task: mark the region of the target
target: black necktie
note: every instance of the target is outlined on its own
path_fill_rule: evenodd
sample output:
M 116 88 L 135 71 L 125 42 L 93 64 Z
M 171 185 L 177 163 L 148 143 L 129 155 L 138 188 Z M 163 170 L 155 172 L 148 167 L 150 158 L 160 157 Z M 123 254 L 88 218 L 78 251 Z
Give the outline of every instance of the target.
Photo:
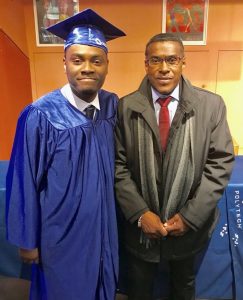
M 84 109 L 85 115 L 92 120 L 93 120 L 95 109 L 95 107 L 93 105 L 89 105 L 88 107 Z

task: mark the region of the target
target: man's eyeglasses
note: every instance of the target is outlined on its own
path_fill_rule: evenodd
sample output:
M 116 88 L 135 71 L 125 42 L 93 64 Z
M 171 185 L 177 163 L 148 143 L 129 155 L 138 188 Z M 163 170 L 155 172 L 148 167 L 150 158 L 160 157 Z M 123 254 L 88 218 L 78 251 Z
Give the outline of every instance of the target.
M 162 58 L 160 57 L 152 57 L 148 59 L 146 59 L 146 62 L 150 65 L 148 66 L 154 67 L 152 66 L 157 66 L 163 63 L 164 60 L 168 67 L 169 66 L 177 66 L 183 58 L 184 57 L 174 56 L 167 56 Z

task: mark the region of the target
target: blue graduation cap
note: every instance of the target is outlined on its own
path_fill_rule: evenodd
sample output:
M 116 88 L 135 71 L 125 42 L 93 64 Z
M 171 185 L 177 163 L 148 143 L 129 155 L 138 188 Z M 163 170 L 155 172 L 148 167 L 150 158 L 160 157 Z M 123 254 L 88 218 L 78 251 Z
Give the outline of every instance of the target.
M 125 33 L 104 19 L 91 9 L 86 9 L 58 23 L 47 28 L 46 29 L 53 34 L 65 40 L 64 49 L 66 49 L 70 46 L 74 44 L 80 44 L 92 46 L 102 48 L 105 52 L 109 52 L 105 41 L 108 41 L 126 35 Z

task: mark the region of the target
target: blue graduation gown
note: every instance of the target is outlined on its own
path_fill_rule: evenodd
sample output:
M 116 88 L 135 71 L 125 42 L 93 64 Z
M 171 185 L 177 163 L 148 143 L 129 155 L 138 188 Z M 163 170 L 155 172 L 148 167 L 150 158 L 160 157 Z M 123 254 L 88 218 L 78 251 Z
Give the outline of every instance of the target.
M 7 200 L 6 211 L 7 237 L 10 242 L 20 247 L 30 249 L 39 248 L 42 263 L 33 266 L 31 290 L 30 299 L 61 300 L 109 300 L 114 299 L 118 268 L 118 254 L 117 233 L 113 185 L 114 169 L 114 151 L 113 130 L 116 116 L 117 96 L 103 90 L 99 91 L 100 106 L 101 110 L 97 112 L 95 121 L 90 120 L 66 100 L 59 90 L 55 90 L 27 107 L 20 116 L 18 124 L 7 177 Z

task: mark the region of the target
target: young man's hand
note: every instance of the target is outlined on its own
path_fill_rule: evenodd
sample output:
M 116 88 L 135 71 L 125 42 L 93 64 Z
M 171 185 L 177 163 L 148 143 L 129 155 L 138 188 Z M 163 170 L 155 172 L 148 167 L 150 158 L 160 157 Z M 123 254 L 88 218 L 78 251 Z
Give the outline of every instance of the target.
M 24 263 L 28 263 L 29 264 L 34 263 L 38 264 L 39 262 L 39 252 L 37 248 L 29 250 L 30 249 L 26 249 L 20 248 L 19 250 L 19 254 L 21 258 Z

